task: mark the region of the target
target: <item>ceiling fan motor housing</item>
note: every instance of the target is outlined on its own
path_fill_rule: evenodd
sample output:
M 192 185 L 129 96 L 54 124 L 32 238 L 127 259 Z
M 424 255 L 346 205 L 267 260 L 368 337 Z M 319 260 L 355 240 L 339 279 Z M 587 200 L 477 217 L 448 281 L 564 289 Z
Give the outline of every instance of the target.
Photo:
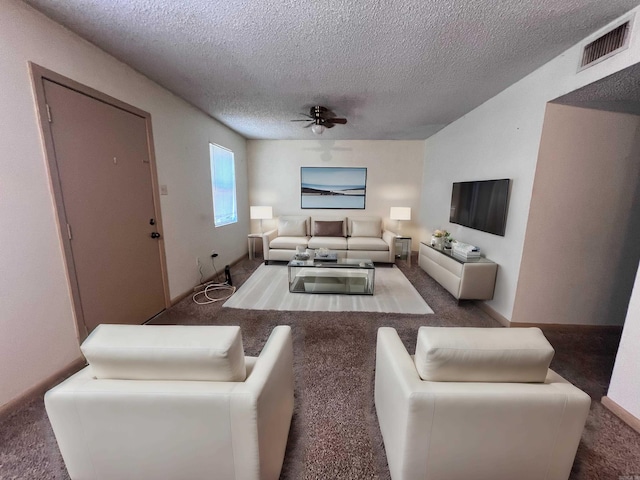
M 312 106 L 310 110 L 310 115 L 317 119 L 315 120 L 320 119 L 325 120 L 323 117 L 328 113 L 328 109 L 326 107 L 320 106 Z

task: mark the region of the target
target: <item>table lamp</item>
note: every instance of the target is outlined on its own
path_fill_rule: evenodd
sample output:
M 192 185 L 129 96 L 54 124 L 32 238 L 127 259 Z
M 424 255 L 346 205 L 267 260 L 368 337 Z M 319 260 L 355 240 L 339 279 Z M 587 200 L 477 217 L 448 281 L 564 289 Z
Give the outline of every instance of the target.
M 390 207 L 390 219 L 397 221 L 398 225 L 398 229 L 397 236 L 400 236 L 401 226 L 401 221 L 405 220 L 411 220 L 411 207 Z
M 256 219 L 260 220 L 260 233 L 263 234 L 262 221 L 264 219 L 273 219 L 273 210 L 271 206 L 250 206 L 250 219 Z

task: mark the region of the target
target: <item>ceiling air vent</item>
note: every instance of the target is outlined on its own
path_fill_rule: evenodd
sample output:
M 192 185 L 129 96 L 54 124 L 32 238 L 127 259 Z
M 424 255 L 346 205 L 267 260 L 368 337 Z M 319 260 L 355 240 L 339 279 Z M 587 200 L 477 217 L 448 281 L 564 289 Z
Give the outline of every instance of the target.
M 628 43 L 630 28 L 630 20 L 626 22 L 605 34 L 587 45 L 584 49 L 581 64 L 581 68 L 587 67 L 616 53 L 626 47 Z

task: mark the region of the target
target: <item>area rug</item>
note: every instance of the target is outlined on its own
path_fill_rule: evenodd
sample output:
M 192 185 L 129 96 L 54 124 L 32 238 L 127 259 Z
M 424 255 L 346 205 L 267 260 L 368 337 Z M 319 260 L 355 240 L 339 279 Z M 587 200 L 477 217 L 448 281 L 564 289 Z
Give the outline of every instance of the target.
M 261 265 L 242 286 L 223 306 L 230 308 L 260 310 L 321 311 L 348 312 L 352 311 L 412 314 L 433 314 L 432 310 L 400 270 L 394 266 L 390 268 L 384 267 L 376 268 L 374 295 L 351 295 L 290 293 L 288 289 L 288 274 L 286 266 L 276 265 Z

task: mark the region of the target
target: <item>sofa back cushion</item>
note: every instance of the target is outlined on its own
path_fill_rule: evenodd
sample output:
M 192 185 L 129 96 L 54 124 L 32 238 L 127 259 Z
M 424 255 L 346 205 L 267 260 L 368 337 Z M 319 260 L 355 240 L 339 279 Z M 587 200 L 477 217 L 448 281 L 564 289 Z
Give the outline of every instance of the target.
M 309 217 L 299 216 L 282 216 L 278 218 L 278 236 L 303 237 L 308 235 L 308 229 Z
M 311 236 L 322 236 L 345 237 L 347 236 L 346 223 L 346 217 L 316 217 L 312 219 L 311 230 Z
M 96 378 L 107 379 L 156 380 L 226 381 L 232 382 L 243 381 L 247 378 L 240 326 L 162 326 L 140 325 L 102 325 L 98 326 L 82 344 L 81 349 L 91 367 Z
M 418 334 L 415 357 L 416 368 L 422 380 L 435 381 L 468 382 L 544 382 L 554 350 L 539 328 L 481 328 L 459 327 L 420 327 Z
M 350 218 L 349 221 L 350 231 L 350 236 L 355 237 L 375 237 L 380 238 L 382 233 L 381 218 Z

